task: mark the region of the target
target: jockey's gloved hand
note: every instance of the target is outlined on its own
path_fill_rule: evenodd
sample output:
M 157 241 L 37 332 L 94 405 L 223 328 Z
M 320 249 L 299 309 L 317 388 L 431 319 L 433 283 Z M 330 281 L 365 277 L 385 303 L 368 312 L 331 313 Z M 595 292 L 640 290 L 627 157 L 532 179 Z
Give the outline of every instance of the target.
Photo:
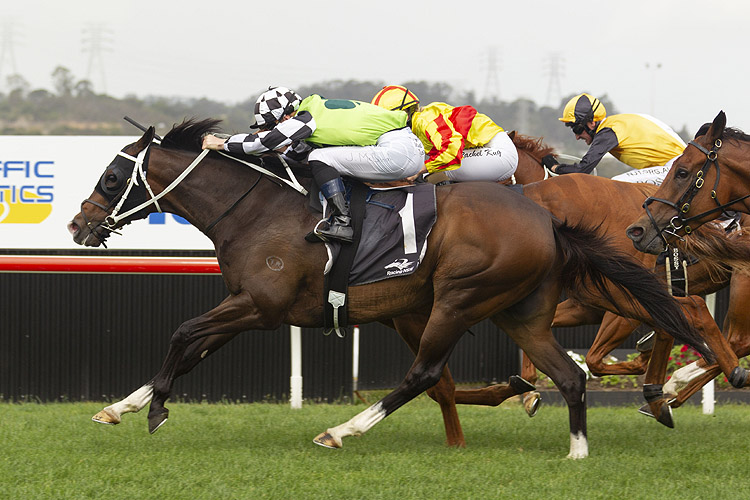
M 550 169 L 554 166 L 559 164 L 559 162 L 555 156 L 550 154 L 551 155 L 547 155 L 542 158 L 542 163 L 546 168 Z

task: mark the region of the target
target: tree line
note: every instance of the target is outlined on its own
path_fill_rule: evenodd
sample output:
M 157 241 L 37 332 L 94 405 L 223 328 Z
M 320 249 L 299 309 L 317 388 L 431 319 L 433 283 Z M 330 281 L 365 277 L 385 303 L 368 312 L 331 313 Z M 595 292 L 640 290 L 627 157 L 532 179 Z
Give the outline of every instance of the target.
M 88 80 L 78 79 L 66 67 L 58 66 L 51 75 L 52 90 L 33 89 L 21 75 L 12 75 L 7 78 L 8 93 L 0 93 L 0 133 L 4 135 L 135 135 L 139 132 L 121 118 L 127 114 L 142 123 L 156 126 L 158 133 L 163 135 L 174 124 L 191 117 L 221 119 L 224 130 L 228 133 L 247 131 L 252 116 L 255 99 L 265 89 L 261 89 L 238 104 L 228 104 L 204 98 L 181 98 L 166 96 L 152 96 L 140 97 L 129 95 L 121 99 L 96 93 Z M 455 105 L 472 105 L 505 129 L 536 137 L 543 137 L 545 142 L 561 151 L 581 156 L 587 148 L 582 141 L 576 141 L 572 133 L 557 120 L 565 104 L 573 95 L 565 96 L 556 107 L 540 105 L 529 99 L 518 99 L 509 102 L 494 98 L 478 99 L 474 93 L 458 91 L 448 84 L 439 82 L 413 81 L 399 83 L 408 87 L 425 103 L 439 101 Z M 331 98 L 343 98 L 367 101 L 388 82 L 378 82 L 347 80 L 333 80 L 302 86 L 295 89 L 303 97 L 312 93 Z M 617 113 L 617 108 L 607 95 L 598 96 L 610 114 Z M 678 132 L 685 138 L 689 135 L 687 130 Z

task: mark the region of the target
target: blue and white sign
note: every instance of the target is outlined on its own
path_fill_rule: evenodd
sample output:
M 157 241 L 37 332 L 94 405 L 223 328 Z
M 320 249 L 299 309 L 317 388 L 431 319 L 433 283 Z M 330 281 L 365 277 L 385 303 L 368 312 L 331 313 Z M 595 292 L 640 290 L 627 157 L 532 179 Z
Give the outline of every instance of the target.
M 139 137 L 113 136 L 0 136 L 0 248 L 59 249 L 83 248 L 74 243 L 66 225 L 80 210 L 81 202 L 90 196 L 104 169 L 124 146 L 136 141 Z M 136 221 L 124 227 L 121 235 L 114 234 L 106 241 L 110 249 L 146 249 L 211 250 L 213 246 L 209 239 L 183 219 L 174 215 L 156 213 L 143 220 Z

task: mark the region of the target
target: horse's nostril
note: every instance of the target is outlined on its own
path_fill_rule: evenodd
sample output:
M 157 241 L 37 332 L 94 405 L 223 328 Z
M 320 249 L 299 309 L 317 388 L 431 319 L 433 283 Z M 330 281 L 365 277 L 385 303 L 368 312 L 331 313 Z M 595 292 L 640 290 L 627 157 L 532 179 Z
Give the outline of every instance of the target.
M 644 232 L 642 227 L 631 227 L 626 230 L 626 233 L 629 238 L 634 239 L 636 239 L 641 238 Z

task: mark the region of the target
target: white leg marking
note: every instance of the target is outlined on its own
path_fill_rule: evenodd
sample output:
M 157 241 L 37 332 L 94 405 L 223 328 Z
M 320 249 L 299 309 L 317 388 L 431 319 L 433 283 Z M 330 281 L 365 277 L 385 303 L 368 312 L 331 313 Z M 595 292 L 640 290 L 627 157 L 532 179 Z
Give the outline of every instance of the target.
M 580 459 L 588 457 L 588 443 L 587 439 L 583 434 L 579 432 L 578 434 L 571 434 L 571 438 L 570 451 L 567 458 L 574 459 Z
M 124 399 L 109 406 L 103 409 L 120 418 L 122 414 L 126 413 L 137 412 L 143 408 L 151 401 L 153 394 L 153 385 L 144 385 L 129 395 Z
M 663 393 L 668 394 L 675 395 L 687 385 L 690 381 L 706 372 L 706 369 L 698 366 L 696 361 L 695 361 L 675 371 L 667 382 L 663 387 Z
M 379 422 L 384 419 L 386 415 L 380 401 L 358 414 L 347 422 L 333 428 L 326 430 L 337 442 L 341 447 L 341 441 L 343 437 L 352 436 L 358 436 L 362 434 Z

